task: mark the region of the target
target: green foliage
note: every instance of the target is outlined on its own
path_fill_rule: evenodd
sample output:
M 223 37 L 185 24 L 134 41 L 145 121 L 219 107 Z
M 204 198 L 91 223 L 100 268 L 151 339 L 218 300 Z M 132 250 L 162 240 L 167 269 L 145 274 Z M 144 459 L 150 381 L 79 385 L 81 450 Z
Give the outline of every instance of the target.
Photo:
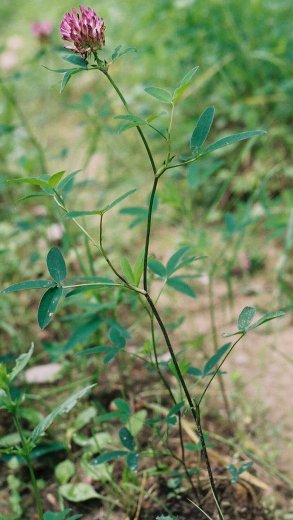
M 201 115 L 192 134 L 190 145 L 191 143 L 191 148 L 195 149 L 196 153 L 202 147 L 205 141 L 208 136 L 213 120 L 215 111 L 214 107 L 208 107 Z
M 288 23 L 291 4 L 286 0 L 279 6 L 263 2 L 239 3 L 228 0 L 224 8 L 219 2 L 187 1 L 145 3 L 138 0 L 135 26 L 149 29 L 129 32 L 129 25 L 120 21 L 134 17 L 131 1 L 114 8 L 110 2 L 103 7 L 109 31 L 105 49 L 99 50 L 100 61 L 56 46 L 55 35 L 34 54 L 28 35 L 18 57 L 18 70 L 5 71 L 0 86 L 1 101 L 0 196 L 4 206 L 1 210 L 1 279 L 11 284 L 2 291 L 0 329 L 3 352 L 0 359 L 1 407 L 12 413 L 18 432 L 13 432 L 11 422 L 1 440 L 1 451 L 7 458 L 17 454 L 20 463 L 26 463 L 32 476 L 34 459 L 39 458 L 39 473 L 42 477 L 42 457 L 62 450 L 62 462 L 55 467 L 59 498 L 78 503 L 92 499 L 102 500 L 106 515 L 111 516 L 113 505 L 134 516 L 142 499 L 151 515 L 150 500 L 158 500 L 154 494 L 148 495 L 137 471 L 141 457 L 143 470 L 154 480 L 158 474 L 166 478 L 170 500 L 190 493 L 189 482 L 202 469 L 180 466 L 184 453 L 178 417 L 193 419 L 196 410 L 200 424 L 201 401 L 214 377 L 221 374 L 222 363 L 244 334 L 271 320 L 284 315 L 284 311 L 269 312 L 255 320 L 256 308 L 245 306 L 238 318 L 236 334 L 236 341 L 217 348 L 218 306 L 229 306 L 233 316 L 237 292 L 254 295 L 259 289 L 251 276 L 261 265 L 272 286 L 276 277 L 279 291 L 272 290 L 272 304 L 284 308 L 292 300 L 289 256 L 292 248 L 292 231 L 289 154 L 292 145 L 289 129 L 293 112 L 288 109 L 292 91 L 288 69 L 290 32 Z M 35 335 L 32 316 L 35 309 L 35 290 L 44 290 L 38 309 L 38 322 L 42 330 L 48 326 L 62 299 L 62 312 L 49 331 L 40 331 L 36 353 L 49 367 L 53 360 L 62 365 L 62 377 L 55 386 L 26 383 L 28 373 L 16 380 L 32 360 L 33 349 L 18 356 L 28 337 Z M 11 34 L 21 33 L 36 8 L 33 0 L 29 14 L 25 3 L 17 1 L 18 25 L 12 11 L 3 7 L 5 50 L 9 50 Z M 211 319 L 212 333 L 202 334 L 195 330 L 191 300 L 175 297 L 178 292 L 190 297 L 203 297 L 203 320 Z M 10 473 L 7 480 L 12 493 L 11 506 L 15 518 L 22 516 L 21 500 L 28 487 Z M 74 520 L 81 517 L 67 510 L 42 514 L 39 491 L 32 478 L 38 516 L 47 520 Z M 68 87 L 59 99 L 47 99 L 46 92 L 56 90 L 56 76 L 49 72 L 47 65 L 61 58 L 71 66 L 54 69 L 62 76 L 61 91 Z M 61 417 L 75 407 L 97 379 L 98 388 L 94 403 L 79 408 L 75 416 Z M 48 163 L 76 162 L 81 169 L 65 175 L 65 170 L 49 175 Z M 121 57 L 135 48 L 111 45 L 113 35 L 117 41 L 129 40 L 141 50 L 126 66 Z M 198 455 L 212 444 L 204 433 L 200 442 L 184 446 Z M 234 484 L 252 463 L 227 467 Z M 112 209 L 136 192 L 134 204 L 119 211 L 119 219 Z M 40 249 L 52 246 L 46 258 L 51 280 L 44 279 L 45 266 Z M 55 396 L 64 389 L 70 397 L 54 409 Z M 100 247 L 98 223 L 104 217 L 103 252 Z M 49 426 L 55 434 L 52 442 L 41 442 Z M 214 297 L 224 279 L 228 296 Z M 269 128 L 266 140 L 254 139 L 265 134 L 263 130 L 245 131 L 249 128 Z M 156 196 L 150 198 L 151 181 L 159 183 Z M 164 103 L 161 112 L 152 113 L 153 102 Z M 108 97 L 104 94 L 109 77 L 114 89 Z M 173 518 L 167 507 L 157 520 Z M 66 436 L 66 447 L 57 440 L 61 430 Z M 200 76 L 193 64 L 194 55 L 201 66 Z M 204 298 L 209 289 L 209 318 Z M 224 147 L 246 141 L 241 147 L 231 146 L 227 154 Z M 212 490 L 219 516 L 223 518 L 216 496 Z M 262 309 L 262 298 L 256 293 L 258 309 Z M 267 266 L 271 243 L 275 251 Z M 29 404 L 22 405 L 27 387 Z M 125 216 L 130 218 L 129 230 L 125 230 Z M 209 358 L 210 342 L 212 336 L 214 352 Z M 46 406 L 54 410 L 44 418 Z M 201 114 L 192 130 L 195 114 Z M 67 279 L 67 267 L 75 278 Z M 100 494 L 91 482 L 99 482 Z M 60 10 L 69 9 L 61 0 Z M 60 225 L 60 234 L 51 233 Z M 115 198 L 118 188 L 123 195 Z
M 83 515 L 76 514 L 78 515 L 73 515 L 67 516 L 70 514 L 71 510 L 72 509 L 67 509 L 63 511 L 58 513 L 54 512 L 46 512 L 44 516 L 44 520 L 77 520 L 83 517 L 81 516 Z
M 57 308 L 57 306 L 62 296 L 63 292 L 63 288 L 54 286 L 47 290 L 41 298 L 38 310 L 38 323 L 41 329 L 44 329 L 50 323 Z
M 172 103 L 172 96 L 170 92 L 165 89 L 164 89 L 157 87 L 147 87 L 146 89 L 145 87 L 145 92 L 149 94 L 151 96 L 164 103 L 168 104 Z
M 33 446 L 37 444 L 41 437 L 45 434 L 48 429 L 58 416 L 69 413 L 79 400 L 85 396 L 94 385 L 91 385 L 84 388 L 73 394 L 60 405 L 58 406 L 37 425 L 30 436 L 30 441 Z
M 238 481 L 242 473 L 243 473 L 249 470 L 253 466 L 253 462 L 251 460 L 240 465 L 240 467 L 238 468 L 234 465 L 232 464 L 228 466 L 227 465 L 227 469 L 231 475 L 231 482 L 232 484 L 236 484 Z
M 251 324 L 251 322 L 256 313 L 255 309 L 251 307 L 245 307 L 241 312 L 238 319 L 238 331 L 233 333 L 225 333 L 223 337 L 228 337 L 240 334 L 245 334 L 250 331 L 255 329 L 267 322 L 285 315 L 285 311 L 277 311 L 269 312 L 265 314 L 258 320 Z
M 48 270 L 51 276 L 55 282 L 59 285 L 63 282 L 66 277 L 67 273 L 65 262 L 62 254 L 59 248 L 53 246 L 50 250 L 47 256 L 47 264 Z

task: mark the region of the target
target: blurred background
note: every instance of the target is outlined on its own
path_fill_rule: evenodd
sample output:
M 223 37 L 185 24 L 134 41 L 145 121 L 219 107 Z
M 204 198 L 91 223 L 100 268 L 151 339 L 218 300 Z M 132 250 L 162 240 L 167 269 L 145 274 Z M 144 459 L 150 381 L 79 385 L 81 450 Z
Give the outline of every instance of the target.
M 265 451 L 269 463 L 289 472 L 293 462 L 287 457 L 291 426 L 289 388 L 292 381 L 292 337 L 293 209 L 292 125 L 293 59 L 292 3 L 288 0 L 159 0 L 146 2 L 142 0 L 107 0 L 90 4 L 106 22 L 106 46 L 101 55 L 107 59 L 118 45 L 134 49 L 113 64 L 111 71 L 135 114 L 142 116 L 159 113 L 158 126 L 164 129 L 167 123 L 166 107 L 146 95 L 144 87 L 156 86 L 173 90 L 192 67 L 199 66 L 199 70 L 175 113 L 174 134 L 174 153 L 186 156 L 191 133 L 201 112 L 209 105 L 215 105 L 216 115 L 209 142 L 239 131 L 262 129 L 267 131 L 266 136 L 223 149 L 190 167 L 173 170 L 163 179 L 159 194 L 151 252 L 163 261 L 180 245 L 190 243 L 196 255 L 205 255 L 209 258 L 193 272 L 196 297 L 193 308 L 179 293 L 176 320 L 185 314 L 185 324 L 174 329 L 175 342 L 199 354 L 211 345 L 211 324 L 215 319 L 217 335 L 229 330 L 244 305 L 255 305 L 260 313 L 281 308 L 288 314 L 251 340 L 247 339 L 228 364 L 229 385 L 240 430 L 253 433 Z M 31 193 L 30 187 L 6 185 L 7 178 L 50 174 L 65 169 L 68 173 L 80 169 L 70 200 L 70 209 L 93 209 L 134 187 L 138 189 L 137 195 L 124 203 L 123 209 L 108 217 L 105 242 L 115 261 L 123 254 L 130 259 L 139 253 L 144 232 L 146 199 L 151 183 L 145 155 L 133 129 L 122 133 L 115 117 L 124 111 L 100 73 L 82 73 L 72 79 L 60 95 L 61 75 L 51 70 L 66 67 L 59 27 L 63 14 L 74 6 L 65 0 L 36 1 L 2 0 L 0 8 L 1 29 L 0 52 L 0 203 L 0 279 L 3 286 L 43 274 L 45 253 L 54 244 L 61 246 L 73 273 L 87 272 L 88 257 L 84 253 L 84 240 L 70 224 L 64 222 L 52 203 L 33 198 L 17 202 Z M 34 336 L 40 349 L 49 344 L 63 344 L 70 336 L 70 325 L 54 323 L 49 331 L 39 332 L 35 322 L 36 297 L 28 294 L 0 300 L 0 332 L 3 345 L 12 345 L 11 352 L 18 353 Z M 52 33 L 47 41 L 40 41 L 30 28 L 38 20 L 52 23 Z M 164 158 L 160 136 L 146 131 L 159 162 Z M 92 252 L 93 272 L 107 275 L 102 261 Z M 168 317 L 175 311 L 172 294 L 167 292 L 163 299 Z M 96 222 L 86 221 L 92 232 L 96 234 Z M 263 431 L 264 420 L 270 426 Z

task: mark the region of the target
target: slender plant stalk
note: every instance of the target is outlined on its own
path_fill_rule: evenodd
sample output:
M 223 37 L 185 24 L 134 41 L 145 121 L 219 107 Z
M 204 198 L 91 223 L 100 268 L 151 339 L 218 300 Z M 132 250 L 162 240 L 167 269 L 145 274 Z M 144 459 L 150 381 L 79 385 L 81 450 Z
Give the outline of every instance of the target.
M 178 425 L 181 453 L 181 457 L 178 457 L 170 448 L 170 452 L 173 458 L 175 458 L 183 467 L 188 481 L 194 493 L 197 500 L 199 500 L 199 496 L 197 491 L 194 485 L 186 463 L 185 449 L 184 444 L 183 432 L 182 423 L 182 415 L 180 411 L 178 413 Z M 162 373 L 159 363 L 158 358 L 155 336 L 154 325 L 154 318 L 153 314 L 150 314 L 151 326 L 152 342 L 155 359 L 156 368 L 160 378 L 168 392 L 171 400 L 175 405 L 177 404 L 176 399 L 169 383 Z
M 199 400 L 198 401 L 198 405 L 199 407 L 209 387 L 221 368 L 225 361 L 232 351 L 237 344 L 243 337 L 246 334 L 242 333 L 238 338 L 232 345 L 224 357 L 209 381 L 202 394 Z
M 181 371 L 167 331 L 159 313 L 148 291 L 147 268 L 147 263 L 151 231 L 153 205 L 160 176 L 167 170 L 167 164 L 158 171 L 157 171 L 151 151 L 142 131 L 138 125 L 137 128 L 145 147 L 155 176 L 150 199 L 148 211 L 147 226 L 145 243 L 144 256 L 143 284 L 144 288 L 144 295 L 155 318 L 159 326 L 166 343 L 168 349 L 175 368 L 176 373 L 190 408 L 201 442 L 202 451 L 208 474 L 211 488 L 220 519 L 224 520 L 219 501 L 211 467 L 204 437 L 202 431 L 199 406 L 193 402 Z M 128 112 L 130 112 L 126 101 L 116 84 L 107 71 L 102 70 L 115 90 L 122 102 Z M 170 135 L 171 127 L 168 132 Z M 170 155 L 168 152 L 168 160 Z
M 145 296 L 160 328 L 163 335 L 177 374 L 180 383 L 182 387 L 193 417 L 201 443 L 202 452 L 208 473 L 211 489 L 218 511 L 220 519 L 224 520 L 223 514 L 221 510 L 214 479 L 211 467 L 204 437 L 201 426 L 201 422 L 199 410 L 199 405 L 193 401 L 190 394 L 181 371 L 167 331 L 158 311 L 148 292 Z
M 154 174 L 156 174 L 157 170 L 154 159 L 146 139 L 142 130 L 139 126 L 135 126 L 140 136 L 148 155 L 152 168 Z M 128 105 L 123 95 L 117 85 L 108 72 L 109 71 L 102 71 L 105 75 L 109 81 L 119 97 L 128 113 L 130 113 L 130 110 Z
M 143 287 L 146 292 L 148 291 L 148 282 L 147 273 L 148 263 L 148 259 L 150 240 L 152 220 L 153 208 L 155 197 L 159 179 L 158 177 L 155 177 L 151 193 L 149 204 L 147 223 L 146 237 L 145 242 L 144 252 L 143 271 Z
M 16 429 L 20 437 L 23 450 L 23 455 L 27 464 L 28 469 L 30 474 L 31 482 L 33 487 L 35 499 L 39 516 L 39 520 L 44 520 L 44 515 L 43 508 L 41 498 L 38 487 L 37 482 L 33 468 L 30 458 L 30 455 L 27 448 L 27 442 L 23 433 L 21 425 L 18 418 L 17 412 L 15 412 L 13 418 Z

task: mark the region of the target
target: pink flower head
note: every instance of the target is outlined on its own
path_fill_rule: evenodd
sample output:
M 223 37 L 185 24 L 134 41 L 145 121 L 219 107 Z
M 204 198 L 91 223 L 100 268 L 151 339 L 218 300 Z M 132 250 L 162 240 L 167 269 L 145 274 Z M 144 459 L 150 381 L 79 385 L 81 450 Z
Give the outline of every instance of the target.
M 53 28 L 52 29 L 52 24 L 48 21 L 39 21 L 41 22 L 37 22 L 33 23 L 31 29 L 32 29 L 32 33 L 41 41 L 48 41 L 51 35 Z
M 74 7 L 71 13 L 67 13 L 65 14 L 61 23 L 60 28 L 62 39 L 72 42 L 74 44 L 74 48 L 67 46 L 65 47 L 86 57 L 89 53 L 94 52 L 103 47 L 105 43 L 105 36 L 104 38 L 105 27 L 104 20 L 100 17 L 98 17 L 94 10 L 90 7 L 86 8 L 80 4 L 80 15 Z

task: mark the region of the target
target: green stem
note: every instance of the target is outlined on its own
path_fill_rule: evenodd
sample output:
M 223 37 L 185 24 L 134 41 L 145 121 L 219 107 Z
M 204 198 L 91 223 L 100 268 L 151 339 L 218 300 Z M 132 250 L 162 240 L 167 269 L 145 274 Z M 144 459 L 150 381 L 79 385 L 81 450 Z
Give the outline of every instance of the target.
M 33 468 L 30 458 L 30 455 L 28 451 L 27 442 L 23 433 L 23 431 L 16 412 L 13 417 L 13 418 L 16 429 L 20 437 L 23 450 L 23 455 L 27 464 L 30 475 L 31 481 L 33 487 L 35 499 L 39 516 L 39 520 L 44 520 L 44 515 L 43 508 L 41 498 L 38 487 L 37 482 Z
M 239 336 L 239 337 L 234 343 L 228 351 L 212 376 L 204 390 L 198 402 L 198 406 L 200 405 L 209 387 L 221 368 L 225 361 L 232 351 L 239 341 L 243 338 L 244 334 L 244 333 Z
M 154 174 L 156 174 L 157 170 L 151 151 L 145 137 L 143 132 L 139 126 L 135 126 L 140 136 L 148 155 L 152 168 Z M 113 87 L 122 102 L 128 113 L 131 113 L 127 103 L 122 93 L 118 87 L 113 79 L 108 72 L 109 71 L 102 71 L 105 75 Z
M 124 283 L 126 287 L 138 293 L 143 294 L 144 294 L 144 291 L 141 291 L 139 288 L 132 285 L 128 283 L 128 282 L 116 269 L 107 255 L 103 246 L 103 214 L 100 215 L 99 237 L 99 247 L 102 254 L 105 260 L 111 269 L 118 278 Z
M 182 415 L 180 411 L 178 413 L 179 437 L 180 441 L 181 453 L 181 458 L 176 456 L 170 447 L 169 449 L 172 457 L 176 459 L 183 467 L 188 481 L 194 493 L 197 500 L 199 500 L 198 493 L 194 485 L 190 474 L 187 467 L 185 453 L 185 452 L 182 423 Z M 172 390 L 167 380 L 164 376 L 162 372 L 159 364 L 156 343 L 154 327 L 154 315 L 150 312 L 151 328 L 152 342 L 155 359 L 156 368 L 161 380 L 169 394 L 171 400 L 176 406 L 176 399 Z
M 166 329 L 158 311 L 151 297 L 148 293 L 147 266 L 148 255 L 150 239 L 152 219 L 153 205 L 159 178 L 167 169 L 167 165 L 164 165 L 158 172 L 155 164 L 150 148 L 140 127 L 136 126 L 138 131 L 146 149 L 155 177 L 151 194 L 148 213 L 147 227 L 144 254 L 144 264 L 143 277 L 144 295 L 159 326 L 163 335 L 176 371 L 179 380 L 191 410 L 202 444 L 202 450 L 208 473 L 213 496 L 216 504 L 220 519 L 225 520 L 221 511 L 214 480 L 203 434 L 201 429 L 199 409 L 197 412 L 196 410 L 178 363 L 170 340 Z M 102 70 L 118 95 L 127 111 L 130 112 L 126 101 L 124 97 L 116 84 L 109 74 L 107 70 Z
M 145 291 L 147 292 L 148 288 L 147 269 L 149 249 L 151 230 L 152 220 L 153 208 L 156 192 L 159 179 L 158 177 L 155 177 L 151 194 L 149 204 L 148 214 L 147 221 L 147 228 L 146 233 L 144 253 L 143 270 L 143 286 Z
M 194 403 L 191 397 L 175 355 L 171 342 L 164 324 L 156 307 L 149 294 L 147 292 L 145 296 L 160 328 L 163 335 L 177 374 L 178 379 L 182 387 L 193 417 L 201 443 L 202 451 L 208 473 L 211 489 L 220 519 L 224 520 L 219 501 L 211 467 L 204 437 L 201 426 L 199 404 Z

